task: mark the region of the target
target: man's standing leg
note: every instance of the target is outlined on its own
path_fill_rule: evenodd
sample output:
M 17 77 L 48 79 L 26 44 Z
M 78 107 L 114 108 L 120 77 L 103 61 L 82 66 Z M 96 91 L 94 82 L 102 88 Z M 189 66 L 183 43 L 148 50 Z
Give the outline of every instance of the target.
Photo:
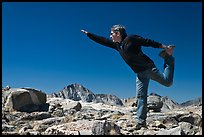
M 142 71 L 144 72 L 140 72 L 137 74 L 136 83 L 136 89 L 137 99 L 136 116 L 136 120 L 137 124 L 136 125 L 136 129 L 141 129 L 139 128 L 144 127 L 146 126 L 147 110 L 147 98 L 148 88 L 149 82 L 148 71 Z

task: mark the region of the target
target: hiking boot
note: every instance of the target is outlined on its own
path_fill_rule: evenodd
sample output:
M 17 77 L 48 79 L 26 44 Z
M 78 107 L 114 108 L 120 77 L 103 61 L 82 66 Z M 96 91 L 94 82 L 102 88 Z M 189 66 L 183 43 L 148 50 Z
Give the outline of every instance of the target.
M 140 130 L 142 127 L 147 128 L 147 127 L 146 123 L 137 123 L 135 128 L 136 130 Z
M 170 45 L 168 46 L 167 47 L 167 48 L 161 51 L 159 54 L 160 57 L 165 58 L 167 56 L 171 56 L 175 47 L 174 45 Z

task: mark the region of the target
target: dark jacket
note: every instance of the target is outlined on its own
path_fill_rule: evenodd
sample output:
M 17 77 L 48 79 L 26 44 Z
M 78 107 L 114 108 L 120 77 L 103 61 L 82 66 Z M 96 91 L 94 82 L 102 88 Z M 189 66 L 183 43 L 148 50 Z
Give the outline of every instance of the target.
M 129 35 L 120 43 L 113 42 L 113 41 L 107 38 L 96 35 L 92 33 L 87 33 L 87 36 L 94 41 L 100 44 L 114 49 L 118 51 L 126 63 L 130 66 L 132 70 L 136 73 L 149 69 L 155 67 L 155 65 L 154 63 L 147 55 L 143 54 L 142 49 L 141 51 L 141 46 L 151 47 L 158 48 L 162 45 L 161 43 L 153 41 L 153 40 L 143 38 L 137 35 Z

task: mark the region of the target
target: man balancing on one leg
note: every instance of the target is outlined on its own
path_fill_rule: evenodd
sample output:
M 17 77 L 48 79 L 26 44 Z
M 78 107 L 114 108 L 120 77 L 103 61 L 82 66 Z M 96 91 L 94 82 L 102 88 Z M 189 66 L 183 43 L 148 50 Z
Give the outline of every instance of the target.
M 97 35 L 86 31 L 85 30 L 81 30 L 81 31 L 94 41 L 104 46 L 109 47 L 116 50 L 121 56 L 124 60 L 137 75 L 136 80 L 137 105 L 136 112 L 136 119 L 137 123 L 136 125 L 136 129 L 140 129 L 142 127 L 146 127 L 147 109 L 147 97 L 148 87 L 150 79 L 156 81 L 161 84 L 168 87 L 172 85 L 173 81 L 174 69 L 174 57 L 172 56 L 174 47 L 176 46 L 171 45 L 167 46 L 153 40 L 144 38 L 140 36 L 136 35 L 127 35 L 125 27 L 121 25 L 114 25 L 111 29 L 110 39 L 103 37 Z M 157 48 L 159 48 L 164 49 L 160 52 L 159 56 L 161 56 L 164 60 L 164 72 L 159 71 L 159 70 L 155 65 L 153 61 L 146 55 L 142 52 L 142 46 Z

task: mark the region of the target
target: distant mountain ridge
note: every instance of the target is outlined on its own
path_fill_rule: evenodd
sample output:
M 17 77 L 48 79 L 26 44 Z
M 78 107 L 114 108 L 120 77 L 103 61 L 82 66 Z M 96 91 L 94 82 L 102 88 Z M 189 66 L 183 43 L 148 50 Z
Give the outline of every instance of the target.
M 133 98 L 121 99 L 114 95 L 108 94 L 95 94 L 91 91 L 80 84 L 75 83 L 64 87 L 64 89 L 53 93 L 48 95 L 48 96 L 53 97 L 58 97 L 66 99 L 71 99 L 75 101 L 80 101 L 87 102 L 102 103 L 110 105 L 117 105 L 122 106 L 127 105 L 128 101 L 129 103 L 129 105 L 133 105 L 136 101 L 136 99 L 134 96 Z M 196 106 L 202 105 L 202 97 L 200 97 L 196 99 L 190 100 L 180 104 L 174 101 L 167 97 L 168 96 L 163 97 L 155 93 L 150 93 L 150 95 L 153 95 L 161 97 L 161 101 L 163 102 L 163 108 L 166 109 L 170 110 L 175 108 L 178 107 L 182 107 L 192 105 L 198 105 Z M 126 100 L 126 103 L 123 101 Z
M 182 103 L 180 105 L 184 107 L 192 105 L 197 105 L 198 106 L 202 105 L 202 97 L 198 97 L 200 98 L 193 99 Z
M 89 102 L 102 103 L 112 105 L 116 105 L 123 106 L 123 101 L 122 103 L 121 99 L 114 95 L 108 94 L 95 94 L 86 88 L 79 84 L 75 84 L 77 83 L 69 85 L 65 87 L 64 88 L 64 89 L 58 92 L 53 93 L 48 96 L 54 97 L 58 97 L 66 99 L 71 99 L 75 101 L 83 100 L 81 101 L 85 102 Z

